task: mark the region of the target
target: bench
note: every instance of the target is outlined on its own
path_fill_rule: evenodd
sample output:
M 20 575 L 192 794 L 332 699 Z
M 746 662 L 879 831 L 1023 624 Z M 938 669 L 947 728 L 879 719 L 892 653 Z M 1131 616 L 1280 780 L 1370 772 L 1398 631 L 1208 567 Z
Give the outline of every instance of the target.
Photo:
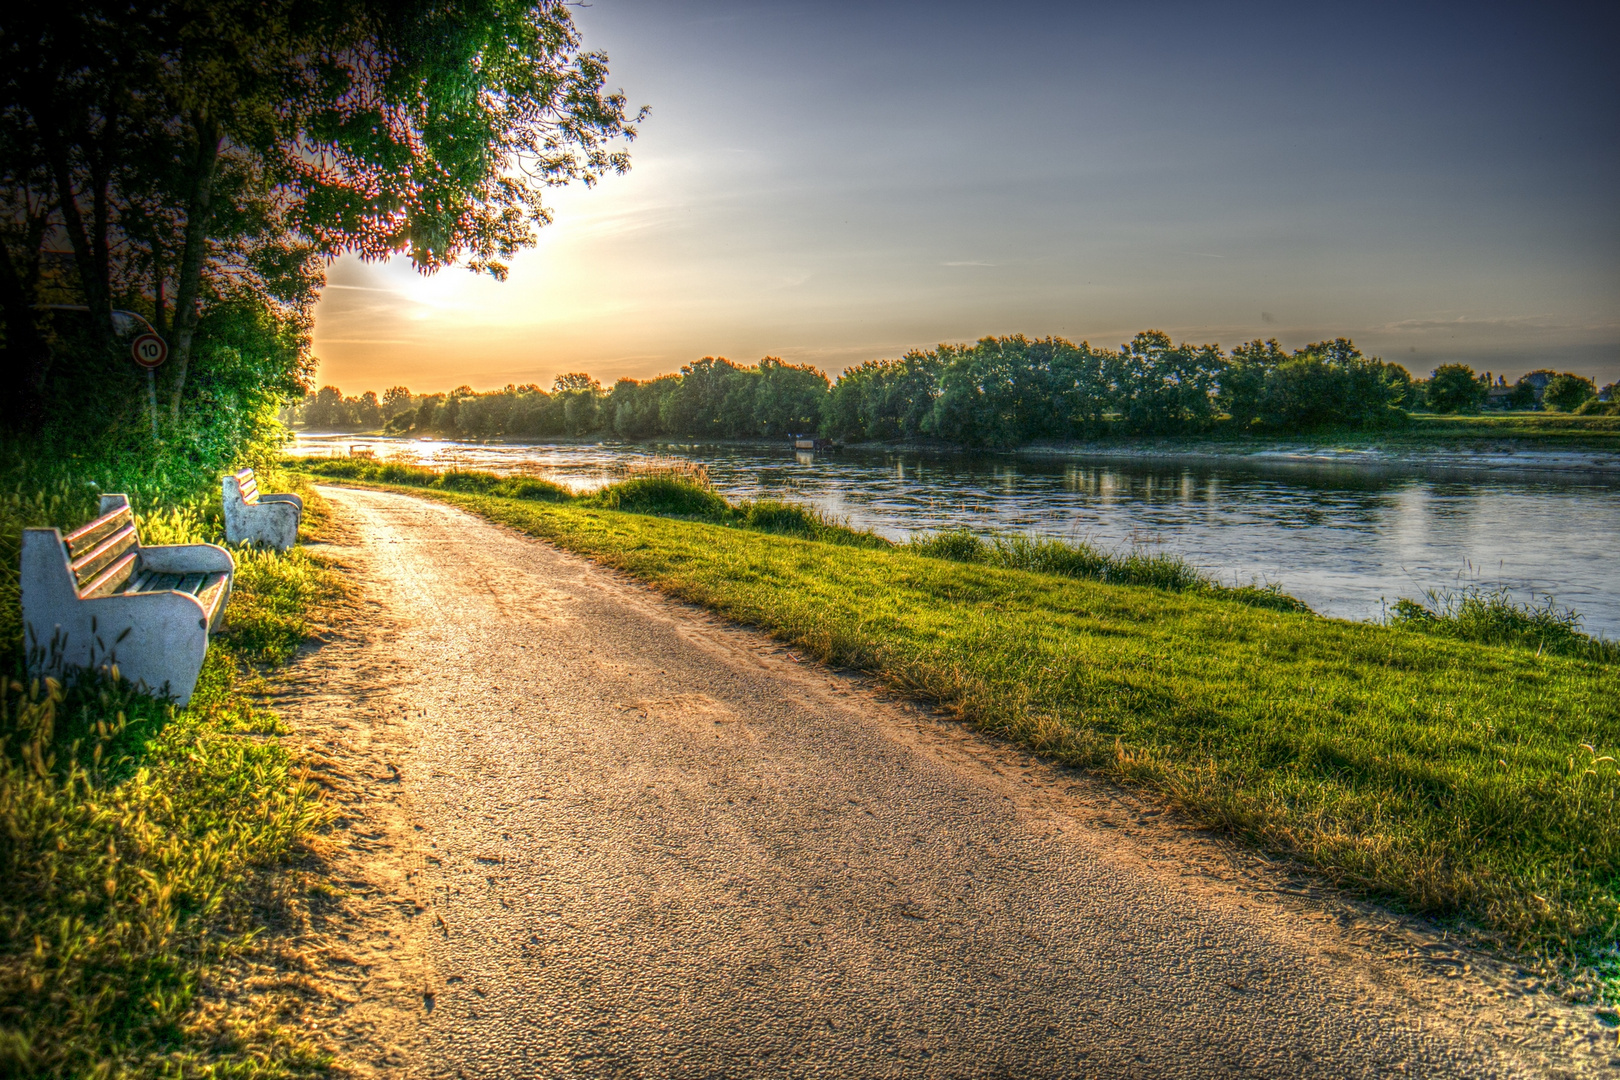
M 222 500 L 227 541 L 236 544 L 264 544 L 278 551 L 287 551 L 295 543 L 303 509 L 301 497 L 291 494 L 263 494 L 258 491 L 255 475 L 251 468 L 246 468 L 224 477 L 222 488 Z
M 64 536 L 55 528 L 24 529 L 20 564 L 22 612 L 32 674 L 58 676 L 67 668 L 117 667 L 119 676 L 153 694 L 167 694 L 183 705 L 190 699 L 205 657 L 209 634 L 222 626 L 235 568 L 230 552 L 214 544 L 142 546 L 126 495 L 102 495 L 98 518 Z

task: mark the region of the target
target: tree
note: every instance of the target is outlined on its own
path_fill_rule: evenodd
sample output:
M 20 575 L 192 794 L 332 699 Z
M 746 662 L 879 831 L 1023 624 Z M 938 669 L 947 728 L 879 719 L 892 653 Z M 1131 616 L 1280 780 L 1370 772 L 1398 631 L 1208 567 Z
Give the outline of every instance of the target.
M 794 434 L 816 432 L 821 420 L 821 412 L 829 391 L 829 381 L 823 372 L 810 365 L 794 365 L 767 355 L 758 364 L 759 378 L 754 394 L 749 422 L 753 434 L 774 438 Z
M 1218 346 L 1172 345 L 1170 337 L 1161 331 L 1151 330 L 1140 333 L 1121 349 L 1114 363 L 1114 382 L 1118 410 L 1131 430 L 1143 432 L 1170 432 L 1199 429 L 1213 418 L 1214 394 L 1226 362 Z
M 1488 385 L 1468 365 L 1462 364 L 1441 365 L 1433 371 L 1426 387 L 1426 404 L 1431 411 L 1444 414 L 1477 410 L 1483 403 L 1489 390 Z
M 49 396 L 53 362 L 37 306 L 65 292 L 90 310 L 78 364 L 111 365 L 118 353 L 112 308 L 140 310 L 171 340 L 166 374 L 172 420 L 179 421 L 205 311 L 220 304 L 256 302 L 282 322 L 305 329 L 325 258 L 350 250 L 371 259 L 406 253 L 423 272 L 458 263 L 502 278 L 507 260 L 550 221 L 544 189 L 627 169 L 628 157 L 616 144 L 636 135 L 622 95 L 605 92 L 606 56 L 584 51 L 564 0 L 163 0 L 138 6 L 91 0 L 77 4 L 13 5 L 0 23 L 0 144 L 4 159 L 6 227 L 0 229 L 0 312 L 6 320 L 4 377 L 14 422 Z M 60 245 L 72 253 L 60 273 L 47 256 Z
M 1594 380 L 1566 372 L 1553 377 L 1547 384 L 1542 396 L 1543 405 L 1564 412 L 1573 412 L 1586 402 L 1597 396 L 1597 390 Z
M 552 393 L 562 393 L 568 391 L 586 391 L 598 392 L 602 389 L 596 379 L 586 373 L 570 373 L 556 376 L 553 383 Z
M 404 386 L 395 386 L 387 389 L 382 396 L 381 406 L 384 417 L 389 420 L 412 408 L 412 396 L 408 388 Z
M 1233 348 L 1227 368 L 1221 374 L 1217 396 L 1217 404 L 1227 412 L 1233 423 L 1242 428 L 1259 421 L 1264 410 L 1265 389 L 1268 377 L 1289 358 L 1276 339 L 1257 340 Z

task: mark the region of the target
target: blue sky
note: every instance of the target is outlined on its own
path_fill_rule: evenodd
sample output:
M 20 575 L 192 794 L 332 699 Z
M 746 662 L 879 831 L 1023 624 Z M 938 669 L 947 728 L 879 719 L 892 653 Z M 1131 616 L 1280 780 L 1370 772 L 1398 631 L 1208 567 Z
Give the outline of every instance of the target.
M 555 196 L 556 221 L 500 284 L 454 270 L 423 279 L 404 264 L 336 263 L 316 321 L 322 379 L 351 392 L 403 383 L 418 391 L 549 381 L 555 372 L 588 370 L 603 380 L 660 373 L 707 354 L 751 362 L 767 354 L 828 369 L 985 334 L 1059 335 L 1112 346 L 1151 326 L 1196 343 L 1277 336 L 1288 347 L 1341 335 L 1420 374 L 1453 359 L 1513 375 L 1543 366 L 1620 379 L 1620 85 L 1615 17 L 1577 6 L 1134 4 L 747 4 L 597 0 L 576 12 L 588 46 L 609 52 L 613 84 L 653 110 L 632 150 L 633 172 Z

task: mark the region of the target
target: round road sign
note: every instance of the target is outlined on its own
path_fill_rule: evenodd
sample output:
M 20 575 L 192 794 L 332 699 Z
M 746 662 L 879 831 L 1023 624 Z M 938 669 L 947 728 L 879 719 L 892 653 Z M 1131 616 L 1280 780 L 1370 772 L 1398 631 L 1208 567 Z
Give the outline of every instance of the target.
M 152 333 L 146 333 L 134 338 L 131 347 L 132 356 L 136 363 L 147 369 L 155 369 L 166 361 L 168 353 L 168 347 L 160 337 Z

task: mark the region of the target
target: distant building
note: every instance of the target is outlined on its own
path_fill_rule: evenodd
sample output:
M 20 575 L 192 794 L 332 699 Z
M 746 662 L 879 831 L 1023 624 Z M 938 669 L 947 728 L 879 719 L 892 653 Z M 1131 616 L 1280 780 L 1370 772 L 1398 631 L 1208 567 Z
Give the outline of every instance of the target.
M 1485 409 L 1508 409 L 1512 407 L 1515 387 L 1507 383 L 1504 377 L 1499 376 L 1496 383 L 1489 388 L 1484 404 Z
M 1544 369 L 1531 372 L 1522 377 L 1520 381 L 1528 384 L 1534 389 L 1536 403 L 1540 404 L 1546 388 L 1556 373 Z

